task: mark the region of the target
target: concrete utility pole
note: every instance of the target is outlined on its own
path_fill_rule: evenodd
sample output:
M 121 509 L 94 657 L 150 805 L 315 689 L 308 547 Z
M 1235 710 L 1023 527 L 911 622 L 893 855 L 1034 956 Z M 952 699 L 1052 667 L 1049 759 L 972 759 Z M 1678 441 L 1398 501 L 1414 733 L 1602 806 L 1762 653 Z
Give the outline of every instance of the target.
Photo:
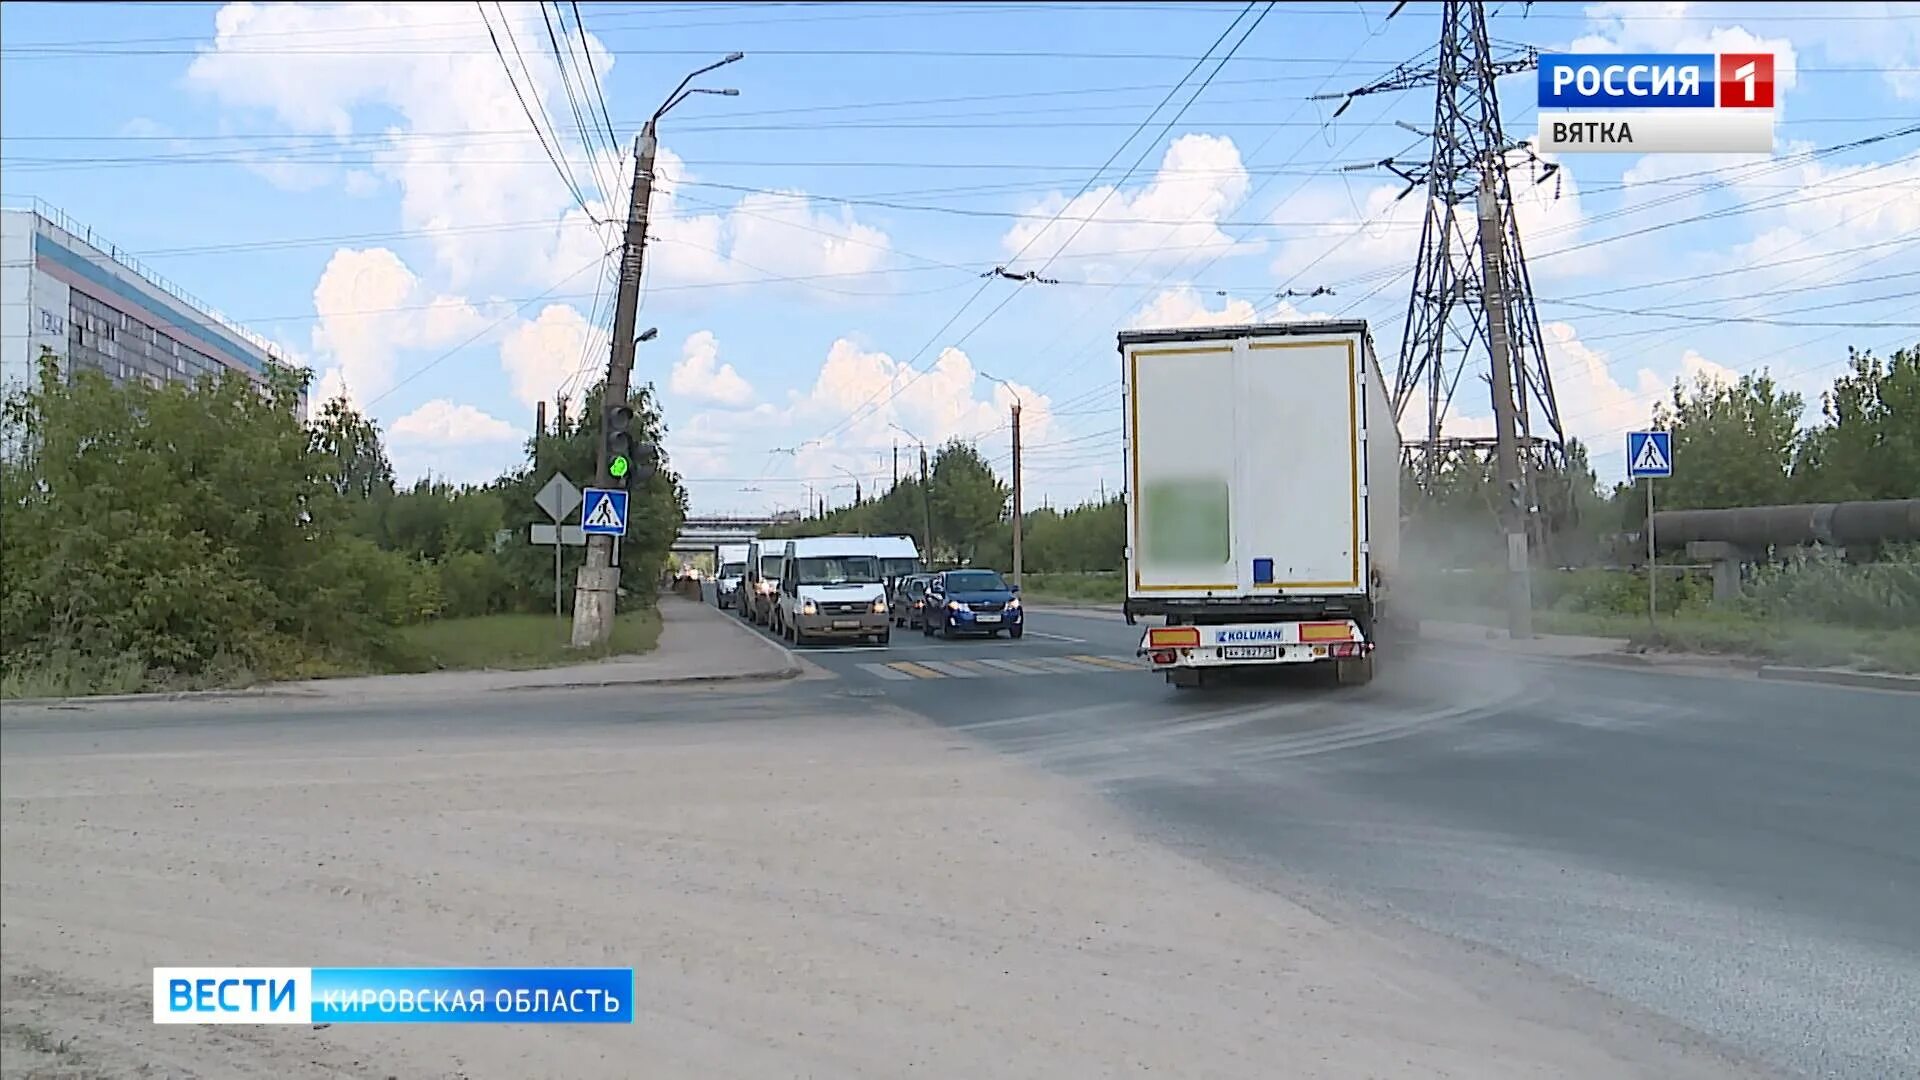
M 1483 298 L 1491 355 L 1491 390 L 1496 433 L 1497 476 L 1505 499 L 1501 509 L 1508 550 L 1507 592 L 1510 636 L 1515 639 L 1531 638 L 1530 558 L 1528 548 L 1527 516 L 1530 511 L 1527 486 L 1522 477 L 1519 460 L 1509 332 L 1506 282 L 1502 260 L 1504 231 L 1500 216 L 1501 204 L 1495 189 L 1499 166 L 1498 161 L 1490 161 L 1481 173 L 1478 197 L 1479 233 L 1485 294 Z
M 980 370 L 980 376 L 1005 388 L 1011 399 L 1010 430 L 1011 434 L 1012 470 L 1011 571 L 1012 583 L 1017 586 L 1021 583 L 1023 560 L 1023 518 L 1021 440 L 1021 416 L 1023 401 L 1010 382 Z
M 689 74 L 644 125 L 635 143 L 635 166 L 628 221 L 623 246 L 608 375 L 603 393 L 596 484 L 604 487 L 627 486 L 608 474 L 606 408 L 627 405 L 636 342 L 635 335 L 650 199 L 654 178 L 658 120 L 693 92 L 737 96 L 738 90 L 688 89 L 694 77 L 742 58 L 737 52 L 716 63 Z M 611 636 L 620 571 L 615 562 L 615 538 L 603 535 L 589 536 L 585 562 L 577 578 L 571 646 L 584 649 L 605 643 Z
M 1022 543 L 1023 521 L 1021 440 L 1021 403 L 1016 399 L 1011 408 L 1012 488 L 1012 584 L 1017 587 L 1021 584 L 1022 568 Z
M 899 445 L 897 439 L 893 443 L 892 464 L 892 483 L 893 487 L 897 488 L 899 480 Z
M 919 446 L 920 486 L 923 500 L 924 530 L 927 551 L 922 553 L 924 561 L 931 563 L 934 543 L 931 522 L 929 473 L 928 455 L 924 443 Z
M 623 247 L 611 345 L 611 358 L 602 401 L 603 408 L 627 402 L 635 347 L 634 337 L 648 213 L 657 145 L 654 121 L 649 119 L 635 143 L 635 167 L 628 222 Z M 620 569 L 613 564 L 613 537 L 598 534 L 589 536 L 585 561 L 577 577 L 571 645 L 576 648 L 590 648 L 604 643 L 611 634 Z M 607 472 L 607 449 L 604 429 L 597 448 L 595 486 L 609 487 L 615 483 Z

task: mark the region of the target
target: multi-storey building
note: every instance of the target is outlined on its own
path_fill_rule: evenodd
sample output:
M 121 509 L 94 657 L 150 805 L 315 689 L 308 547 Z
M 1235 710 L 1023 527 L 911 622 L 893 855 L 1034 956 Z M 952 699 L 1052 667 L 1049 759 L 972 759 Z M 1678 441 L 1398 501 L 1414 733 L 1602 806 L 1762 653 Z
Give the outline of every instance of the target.
M 34 377 L 43 348 L 52 351 L 63 377 L 92 369 L 117 383 L 140 380 L 156 386 L 167 381 L 189 381 L 224 371 L 236 371 L 261 382 L 281 360 L 270 342 L 215 311 L 57 210 L 36 200 L 30 208 L 0 210 L 0 388 L 8 391 Z

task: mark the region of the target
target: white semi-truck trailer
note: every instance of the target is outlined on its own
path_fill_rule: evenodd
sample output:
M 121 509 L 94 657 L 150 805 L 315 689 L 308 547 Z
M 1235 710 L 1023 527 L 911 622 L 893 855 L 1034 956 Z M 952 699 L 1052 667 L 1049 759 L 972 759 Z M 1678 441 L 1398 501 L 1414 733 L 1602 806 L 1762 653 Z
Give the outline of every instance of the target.
M 1161 619 L 1145 630 L 1138 652 L 1175 687 L 1199 687 L 1214 673 L 1236 668 L 1327 662 L 1345 685 L 1371 681 L 1376 648 L 1403 623 L 1389 596 L 1400 549 L 1400 447 L 1387 389 L 1364 321 L 1325 321 L 1121 333 L 1127 480 L 1126 619 Z

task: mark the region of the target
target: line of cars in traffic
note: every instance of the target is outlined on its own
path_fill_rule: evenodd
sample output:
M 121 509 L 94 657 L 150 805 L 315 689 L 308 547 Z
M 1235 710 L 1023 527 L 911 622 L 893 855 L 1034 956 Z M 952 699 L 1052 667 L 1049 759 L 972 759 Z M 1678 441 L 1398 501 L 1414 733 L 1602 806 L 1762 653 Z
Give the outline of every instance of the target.
M 995 570 L 971 567 L 927 572 L 911 537 L 835 535 L 784 540 L 770 540 L 723 548 L 719 552 L 715 603 L 799 646 L 834 639 L 889 644 L 893 630 L 920 630 L 923 636 L 1006 635 L 1018 639 L 1024 632 L 1024 609 L 1017 590 Z

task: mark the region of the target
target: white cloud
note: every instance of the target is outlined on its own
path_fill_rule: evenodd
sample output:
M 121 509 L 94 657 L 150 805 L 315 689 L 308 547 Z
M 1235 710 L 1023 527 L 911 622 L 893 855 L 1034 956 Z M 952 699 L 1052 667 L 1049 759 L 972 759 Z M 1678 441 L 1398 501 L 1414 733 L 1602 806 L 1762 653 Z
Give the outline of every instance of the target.
M 439 269 L 457 289 L 479 281 L 548 286 L 615 247 L 630 191 L 631 160 L 624 176 L 603 151 L 595 167 L 576 132 L 554 147 L 567 164 L 593 216 L 616 224 L 594 224 L 578 205 L 538 141 L 480 20 L 451 28 L 444 4 L 406 3 L 374 5 L 262 4 L 239 2 L 218 11 L 214 43 L 189 66 L 188 82 L 227 106 L 268 112 L 280 123 L 350 157 L 376 156 L 372 175 L 399 188 L 404 227 L 434 231 L 429 240 Z M 660 149 L 650 231 L 661 243 L 650 255 L 650 282 L 764 278 L 753 266 L 792 276 L 871 269 L 887 258 L 886 235 L 843 215 L 819 212 L 805 199 L 756 194 L 716 214 L 687 214 L 673 188 L 687 177 L 679 158 Z M 328 179 L 357 194 L 367 190 L 370 177 L 303 150 L 303 161 L 260 161 L 275 182 L 302 186 Z M 559 66 L 545 47 L 527 48 L 513 66 L 522 92 L 543 102 L 551 117 L 566 98 Z M 490 12 L 497 33 L 528 43 L 546 40 L 546 27 L 536 5 L 512 4 Z M 585 41 L 603 82 L 616 61 L 590 34 Z M 267 47 L 298 39 L 306 50 Z
M 501 340 L 500 359 L 515 399 L 531 410 L 541 401 L 556 403 L 565 389 L 564 399 L 577 416 L 586 388 L 601 380 L 607 359 L 605 334 L 589 326 L 585 317 L 569 304 L 552 304 L 545 306 L 534 320 L 520 323 Z
M 758 431 L 756 427 L 740 413 L 709 412 L 696 413 L 683 421 L 669 425 L 665 449 L 675 471 L 689 479 L 727 475 L 750 475 L 744 466 L 734 464 L 733 457 L 743 431 Z M 705 495 L 718 494 L 703 486 L 694 490 Z
M 387 430 L 387 443 L 397 479 L 404 485 L 424 477 L 460 484 L 487 482 L 518 461 L 526 432 L 473 406 L 442 398 L 431 400 L 390 424 Z
M 1688 348 L 1674 363 L 1659 370 L 1644 365 L 1633 371 L 1630 383 L 1615 376 L 1619 361 L 1579 340 L 1574 326 L 1563 322 L 1547 322 L 1541 328 L 1563 425 L 1568 436 L 1581 439 L 1603 454 L 1623 441 L 1625 432 L 1646 425 L 1655 404 L 1666 399 L 1676 376 L 1690 384 L 1700 374 L 1717 381 L 1735 381 L 1740 374 Z
M 1323 311 L 1302 311 L 1289 300 L 1280 300 L 1264 310 L 1257 310 L 1252 301 L 1226 296 L 1220 310 L 1208 308 L 1206 299 L 1191 285 L 1183 285 L 1164 290 L 1133 315 L 1127 324 L 1130 329 L 1178 329 L 1274 322 L 1329 319 L 1332 315 Z
M 1865 163 L 1831 166 L 1819 160 L 1804 161 L 1785 172 L 1778 172 L 1743 183 L 1737 178 L 1731 185 L 1742 200 L 1786 203 L 1777 209 L 1755 212 L 1756 230 L 1752 240 L 1730 250 L 1727 265 L 1751 269 L 1758 274 L 1789 276 L 1804 280 L 1843 280 L 1848 276 L 1846 263 L 1798 263 L 1770 269 L 1775 254 L 1797 258 L 1854 247 L 1883 238 L 1920 234 L 1920 168 L 1920 159 L 1909 157 L 1886 163 Z M 1758 291 L 1750 278 L 1743 278 L 1738 293 Z M 1867 252 L 1850 261 L 1863 262 L 1886 252 Z
M 484 325 L 481 314 L 464 299 L 431 293 L 396 254 L 385 248 L 357 249 L 341 248 L 330 258 L 312 294 L 319 320 L 313 331 L 313 346 L 323 363 L 315 400 L 326 401 L 344 392 L 358 405 L 393 387 L 396 358 L 402 350 L 444 347 L 479 331 Z
M 1002 246 L 1010 256 L 1023 252 L 1015 269 L 1040 265 L 1057 255 L 1071 263 L 1077 273 L 1103 268 L 1162 265 L 1187 259 L 1203 246 L 1209 254 L 1225 254 L 1236 245 L 1218 224 L 1247 197 L 1251 183 L 1238 149 L 1229 137 L 1190 133 L 1175 140 L 1167 150 L 1156 174 L 1145 186 L 1127 193 L 1110 186 L 1094 188 L 1070 200 L 1064 193 L 1054 192 L 1025 210 L 1033 217 L 1018 222 L 1002 238 Z
M 703 330 L 689 336 L 683 344 L 682 358 L 671 370 L 668 387 L 671 392 L 688 400 L 738 407 L 748 404 L 753 399 L 753 389 L 731 364 L 718 362 L 718 342 L 713 332 Z
M 1219 311 L 1208 308 L 1205 299 L 1191 286 L 1183 286 L 1163 291 L 1129 319 L 1128 328 L 1188 328 L 1246 324 L 1255 321 L 1255 308 L 1250 301 L 1227 298 Z
M 975 443 L 988 458 L 1004 458 L 1010 449 L 1010 408 L 1017 396 L 1022 405 L 1022 439 L 1033 446 L 1059 437 L 1051 399 L 1017 380 L 1009 387 L 986 378 L 962 350 L 947 348 L 916 382 L 913 370 L 884 352 L 868 350 L 847 337 L 835 340 L 810 387 L 789 392 L 785 407 L 763 404 L 744 414 L 702 413 L 693 429 L 671 433 L 670 444 L 696 450 L 738 445 L 723 473 L 734 476 L 761 474 L 769 497 L 786 493 L 794 476 L 827 478 L 815 486 L 830 491 L 835 483 L 851 484 L 843 469 L 870 486 L 891 475 L 893 447 L 900 445 L 904 469 L 917 468 L 915 437 L 934 450 L 954 437 Z M 783 442 L 794 452 L 769 455 L 766 451 Z M 713 432 L 714 440 L 700 442 L 701 432 Z M 842 423 L 858 410 L 858 420 Z
M 387 432 L 394 443 L 424 442 L 453 446 L 504 442 L 524 438 L 524 434 L 505 421 L 490 415 L 471 405 L 461 404 L 443 398 L 429 401 L 392 423 Z

